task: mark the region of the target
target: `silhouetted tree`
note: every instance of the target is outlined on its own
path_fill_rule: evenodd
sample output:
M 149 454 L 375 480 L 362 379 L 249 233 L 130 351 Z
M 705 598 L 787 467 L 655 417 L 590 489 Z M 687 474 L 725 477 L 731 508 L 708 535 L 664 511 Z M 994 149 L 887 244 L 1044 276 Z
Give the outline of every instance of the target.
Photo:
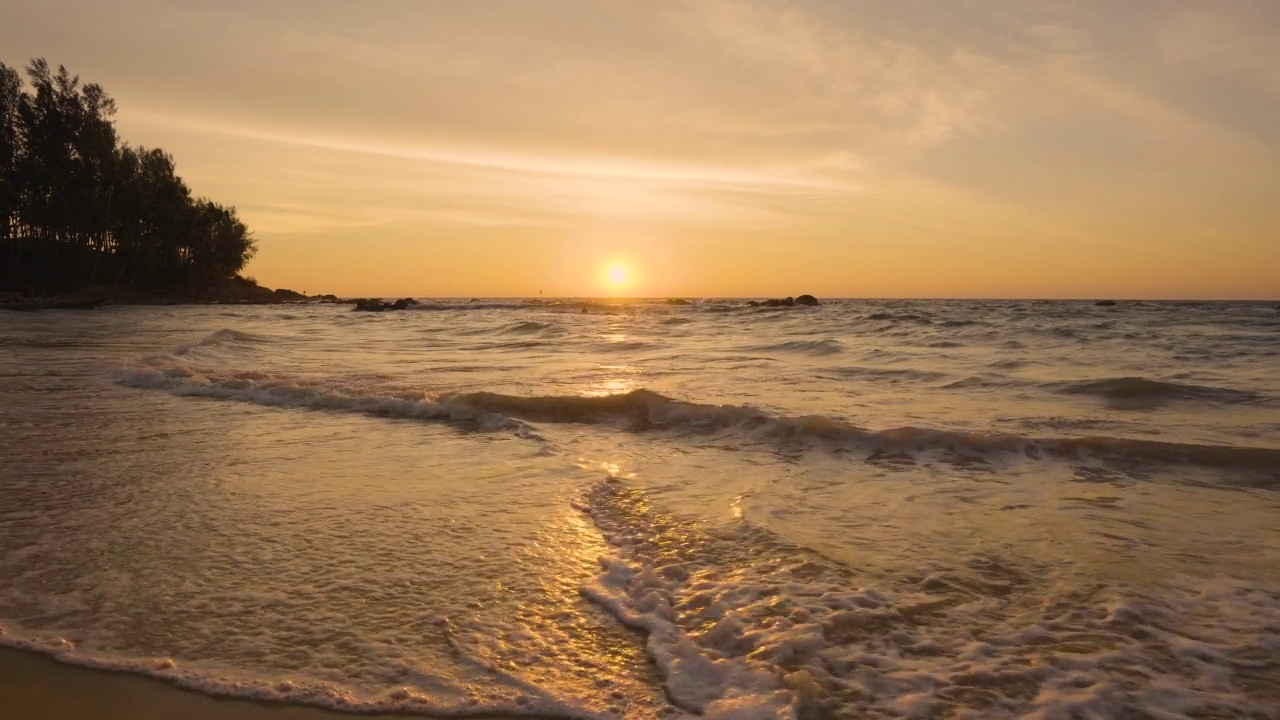
M 17 208 L 18 194 L 16 185 L 17 179 L 15 171 L 19 148 L 18 125 L 18 111 L 22 96 L 22 82 L 17 70 L 0 63 L 0 239 L 7 240 L 16 232 L 13 225 Z
M 257 249 L 251 235 L 232 209 L 195 196 L 176 172 L 172 156 L 159 149 L 133 148 L 118 141 L 114 125 L 115 103 L 98 84 L 84 84 L 61 65 L 55 73 L 43 58 L 28 63 L 26 84 L 17 71 L 0 62 L 0 252 L 9 255 L 11 271 L 0 283 L 10 289 L 58 292 L 93 283 L 109 282 L 152 287 L 206 284 L 229 278 L 241 270 Z

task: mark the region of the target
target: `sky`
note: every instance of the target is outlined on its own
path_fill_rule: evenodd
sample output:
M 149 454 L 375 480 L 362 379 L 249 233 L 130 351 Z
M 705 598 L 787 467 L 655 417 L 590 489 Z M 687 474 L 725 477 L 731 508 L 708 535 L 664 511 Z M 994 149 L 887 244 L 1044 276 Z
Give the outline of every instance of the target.
M 166 148 L 196 193 L 236 207 L 260 245 L 246 272 L 268 286 L 339 295 L 426 296 L 696 296 L 1280 298 L 1280 4 L 1274 0 L 1168 1 L 953 0 L 737 2 L 726 0 L 418 0 L 306 1 L 0 0 L 0 61 L 17 66 L 40 56 L 104 87 L 118 102 L 117 130 L 131 145 Z

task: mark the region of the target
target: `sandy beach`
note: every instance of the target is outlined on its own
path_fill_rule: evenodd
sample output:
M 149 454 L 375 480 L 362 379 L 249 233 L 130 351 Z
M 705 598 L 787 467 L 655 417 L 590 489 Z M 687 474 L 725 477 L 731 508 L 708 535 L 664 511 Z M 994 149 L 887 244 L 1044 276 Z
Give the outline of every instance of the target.
M 2 313 L 0 346 L 0 620 L 8 647 L 58 647 L 68 665 L 40 655 L 0 652 L 0 718 L 336 718 L 335 711 L 642 720 L 684 713 L 734 720 L 824 717 L 1272 717 L 1279 704 L 1280 482 L 1280 381 L 1274 371 L 1278 318 L 1271 304 L 822 299 L 818 307 L 753 305 L 743 301 L 426 299 L 398 313 L 358 313 L 339 305 L 106 307 L 90 312 Z M 75 662 L 136 670 L 132 675 L 82 669 Z
M 215 698 L 172 686 L 161 681 L 134 675 L 97 670 L 65 664 L 35 653 L 0 648 L 0 720 L 126 720 L 172 720 L 178 718 L 193 720 L 328 720 L 356 717 L 375 719 L 405 716 L 342 714 L 319 709 L 232 699 Z

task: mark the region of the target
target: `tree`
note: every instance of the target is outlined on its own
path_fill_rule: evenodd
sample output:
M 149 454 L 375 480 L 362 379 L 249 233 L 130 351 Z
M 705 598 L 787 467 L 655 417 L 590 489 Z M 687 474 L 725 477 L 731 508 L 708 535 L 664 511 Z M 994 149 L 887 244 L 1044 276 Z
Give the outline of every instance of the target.
M 112 120 L 117 106 L 99 84 L 84 84 L 61 65 L 55 72 L 43 58 L 29 62 L 25 86 L 16 70 L 0 63 L 0 253 L 12 257 L 11 289 L 56 292 L 103 280 L 155 288 L 218 282 L 237 274 L 257 250 L 251 235 L 232 209 L 195 196 L 176 171 L 172 156 L 160 149 L 133 148 L 120 142 Z
M 0 63 L 0 240 L 6 240 L 16 233 L 14 224 L 18 198 L 16 184 L 17 178 L 15 172 L 19 149 L 19 141 L 18 108 L 23 96 L 21 78 L 17 70 Z

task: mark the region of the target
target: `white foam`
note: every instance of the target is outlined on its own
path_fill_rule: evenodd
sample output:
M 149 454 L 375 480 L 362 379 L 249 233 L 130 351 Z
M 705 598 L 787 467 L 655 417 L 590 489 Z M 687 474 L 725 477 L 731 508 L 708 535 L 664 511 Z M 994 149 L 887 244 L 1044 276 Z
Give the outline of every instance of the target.
M 752 529 L 734 537 L 718 538 L 653 510 L 644 496 L 612 479 L 594 485 L 581 503 L 617 550 L 600 559 L 602 572 L 582 593 L 626 623 L 648 633 L 648 651 L 662 672 L 670 698 L 683 709 L 726 720 L 799 718 L 837 707 L 867 716 L 927 716 L 953 712 L 959 717 L 1072 719 L 1141 713 L 1154 718 L 1191 718 L 1210 712 L 1265 718 L 1280 705 L 1274 691 L 1280 670 L 1274 659 L 1280 646 L 1280 589 L 1234 580 L 1196 581 L 1182 590 L 1157 595 L 1124 587 L 1017 610 L 1001 594 L 983 595 L 936 576 L 912 587 L 859 588 L 839 566 Z M 1239 684 L 1249 673 L 1271 678 L 1249 691 Z
M 480 430 L 512 430 L 525 437 L 537 437 L 529 425 L 513 418 L 484 410 L 448 397 L 425 393 L 394 395 L 370 393 L 367 388 L 349 387 L 338 381 L 266 374 L 254 371 L 231 372 L 210 370 L 167 362 L 162 358 L 150 358 L 145 365 L 117 369 L 113 374 L 115 381 L 131 387 L 161 389 L 180 395 L 234 400 L 273 407 L 290 407 L 409 419 L 420 419 L 474 424 Z
M 166 354 L 146 357 L 138 365 L 117 369 L 114 379 L 128 386 L 163 389 L 178 394 L 228 399 L 267 405 L 471 424 L 482 430 L 512 430 L 525 437 L 538 437 L 530 422 L 616 424 L 624 427 L 663 428 L 679 434 L 722 433 L 763 443 L 803 441 L 823 446 L 857 450 L 872 456 L 888 452 L 941 460 L 1054 459 L 1168 466 L 1188 464 L 1234 473 L 1221 481 L 1272 485 L 1280 450 L 1263 447 L 1202 445 L 1122 437 L 1037 438 L 1003 433 L 912 427 L 871 430 L 841 418 L 821 415 L 780 415 L 749 406 L 687 402 L 644 389 L 608 396 L 507 395 L 481 390 L 441 393 L 395 391 L 367 381 L 345 382 L 342 378 L 233 368 L 223 357 L 207 359 L 194 351 L 226 345 L 262 344 L 266 338 L 223 328 L 190 345 L 180 346 Z M 543 328 L 544 324 L 527 321 L 516 326 Z
M 70 640 L 55 636 L 27 636 L 0 625 L 0 646 L 46 654 L 63 663 L 97 669 L 143 675 L 209 695 L 232 698 L 311 705 L 347 712 L 364 713 L 406 713 L 444 717 L 501 715 L 575 718 L 594 720 L 610 717 L 570 701 L 555 698 L 512 675 L 487 667 L 484 682 L 467 686 L 442 678 L 419 678 L 415 686 L 388 688 L 377 694 L 361 693 L 341 684 L 291 678 L 272 678 L 230 673 L 222 674 L 205 669 L 188 668 L 169 657 L 142 658 L 114 656 L 81 651 Z

